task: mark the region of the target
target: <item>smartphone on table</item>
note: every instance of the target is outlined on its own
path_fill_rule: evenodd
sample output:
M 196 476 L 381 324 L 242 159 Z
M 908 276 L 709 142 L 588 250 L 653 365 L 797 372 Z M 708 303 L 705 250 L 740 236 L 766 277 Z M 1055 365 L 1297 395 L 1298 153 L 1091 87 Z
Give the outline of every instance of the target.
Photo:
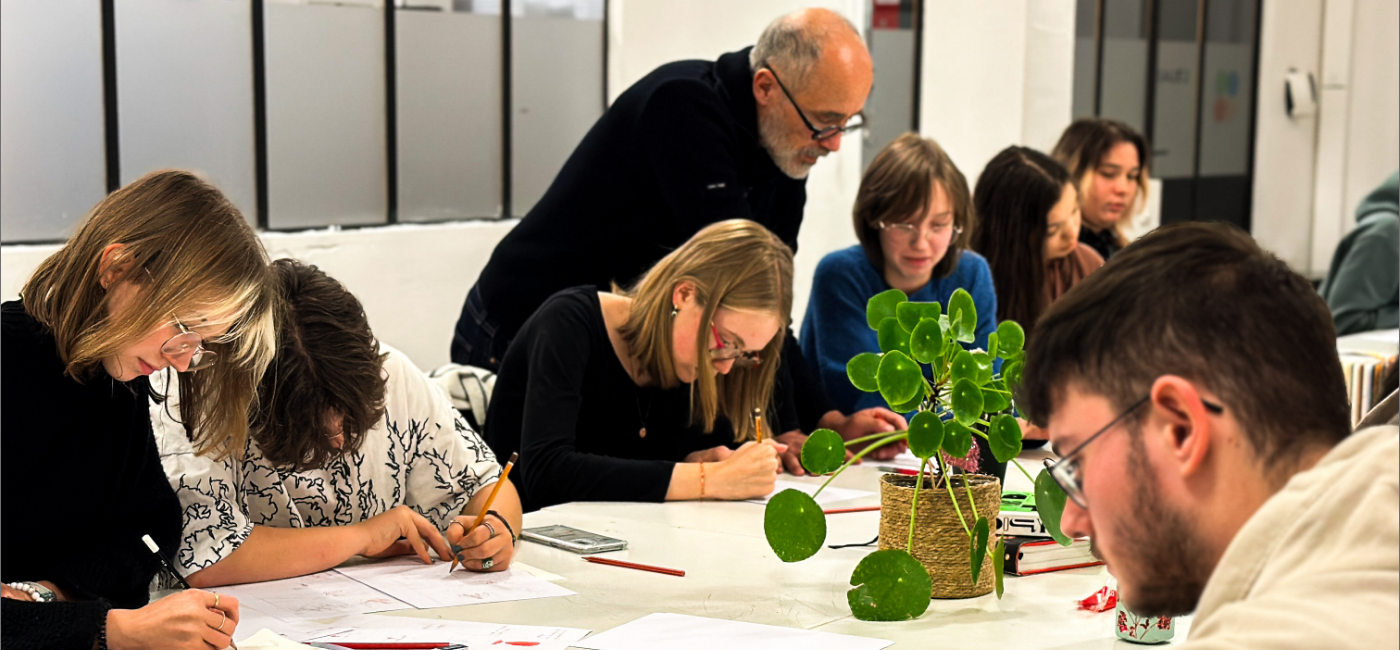
M 523 529 L 521 535 L 522 539 L 528 540 L 582 554 L 596 553 L 627 549 L 627 541 L 597 534 L 563 525 L 550 525 Z

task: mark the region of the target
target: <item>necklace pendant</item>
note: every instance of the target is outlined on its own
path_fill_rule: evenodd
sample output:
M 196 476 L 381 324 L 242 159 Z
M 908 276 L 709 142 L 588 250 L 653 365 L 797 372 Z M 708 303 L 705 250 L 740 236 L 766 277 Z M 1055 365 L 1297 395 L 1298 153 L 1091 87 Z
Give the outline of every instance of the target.
M 647 434 L 647 430 L 646 427 L 642 427 L 639 431 L 639 437 L 641 438 L 645 438 Z

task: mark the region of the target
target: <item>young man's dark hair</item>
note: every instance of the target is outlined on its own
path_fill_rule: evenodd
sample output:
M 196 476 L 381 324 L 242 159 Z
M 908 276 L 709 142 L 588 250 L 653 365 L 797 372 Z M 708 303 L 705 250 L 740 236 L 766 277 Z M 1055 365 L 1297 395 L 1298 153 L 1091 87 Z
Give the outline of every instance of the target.
M 1215 391 L 1243 423 L 1256 456 L 1269 468 L 1289 472 L 1289 463 L 1310 444 L 1334 445 L 1350 432 L 1350 417 L 1331 315 L 1310 283 L 1236 227 L 1217 223 L 1189 223 L 1160 228 L 1124 250 L 1051 306 L 1037 323 L 1029 340 L 1021 400 L 1038 425 L 1044 426 L 1067 385 L 1076 384 L 1085 392 L 1104 396 L 1121 411 L 1145 396 L 1157 377 L 1171 374 L 1197 381 Z
M 384 358 L 359 300 L 339 283 L 314 266 L 290 259 L 281 259 L 272 263 L 277 291 L 277 352 L 263 377 L 251 423 L 252 434 L 267 460 L 301 470 L 323 466 L 335 456 L 358 450 L 365 432 L 383 417 L 387 377 L 383 369 Z

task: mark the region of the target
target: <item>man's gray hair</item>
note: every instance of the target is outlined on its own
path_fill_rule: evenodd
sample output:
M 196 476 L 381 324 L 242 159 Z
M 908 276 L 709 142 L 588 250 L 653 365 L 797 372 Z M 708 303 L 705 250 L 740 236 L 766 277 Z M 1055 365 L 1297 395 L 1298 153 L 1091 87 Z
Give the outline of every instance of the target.
M 826 25 L 816 25 L 799 20 L 794 13 L 776 19 L 766 27 L 749 55 L 751 74 L 767 64 L 780 69 L 785 84 L 794 92 L 806 86 L 810 73 L 820 57 L 823 44 L 832 28 Z M 846 19 L 841 17 L 845 27 L 859 36 L 859 30 Z

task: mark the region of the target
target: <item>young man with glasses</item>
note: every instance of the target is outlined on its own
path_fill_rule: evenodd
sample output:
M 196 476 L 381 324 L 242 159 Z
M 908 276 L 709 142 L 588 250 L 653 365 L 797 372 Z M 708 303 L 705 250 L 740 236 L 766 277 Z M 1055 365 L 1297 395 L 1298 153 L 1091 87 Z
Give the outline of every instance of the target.
M 1106 560 L 1126 605 L 1144 616 L 1195 613 L 1188 648 L 1381 648 L 1400 644 L 1400 505 L 1399 430 L 1393 423 L 1351 432 L 1345 387 L 1329 311 L 1310 284 L 1240 231 L 1228 225 L 1194 223 L 1162 228 L 1125 249 L 1048 309 L 1028 340 L 1021 404 L 1048 433 L 1060 460 L 1050 462 L 1051 474 L 1069 496 L 1060 525 L 1070 536 L 1092 535 L 1095 553 Z
M 707 225 L 739 217 L 761 223 L 795 251 L 806 201 L 806 175 L 821 157 L 840 149 L 844 134 L 862 125 L 861 113 L 873 83 L 872 60 L 856 29 L 829 10 L 812 9 L 781 17 L 766 29 L 755 46 L 711 60 L 679 61 L 660 66 L 619 96 L 580 143 L 539 202 L 500 243 L 466 299 L 451 345 L 452 361 L 495 371 L 524 322 L 554 293 L 573 286 L 592 285 L 606 291 L 614 282 L 625 285 Z M 804 432 L 824 425 L 850 436 L 904 428 L 903 418 L 881 409 L 846 415 L 830 404 L 792 342 L 784 351 L 776 399 L 782 424 L 792 443 L 800 443 Z M 799 444 L 792 444 L 786 467 L 800 473 Z

